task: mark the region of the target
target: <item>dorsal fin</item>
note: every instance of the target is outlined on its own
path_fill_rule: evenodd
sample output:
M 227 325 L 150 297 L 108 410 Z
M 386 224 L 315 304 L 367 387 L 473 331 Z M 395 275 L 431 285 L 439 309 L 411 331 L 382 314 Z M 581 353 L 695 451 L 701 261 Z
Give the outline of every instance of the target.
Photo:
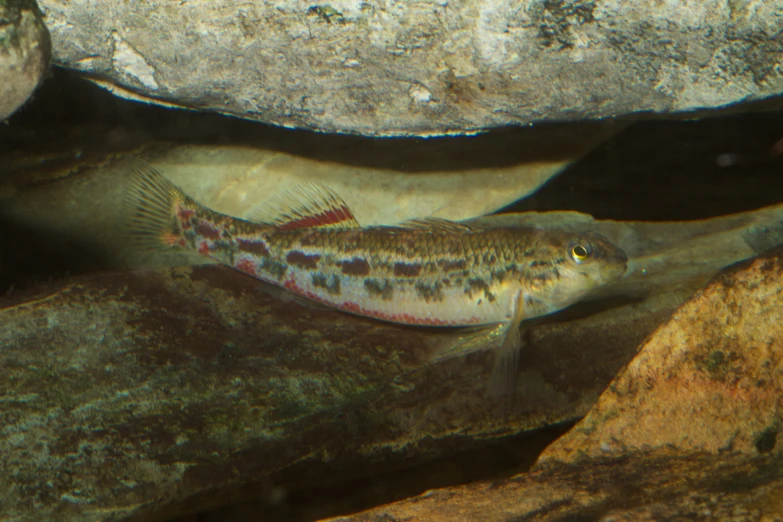
M 250 219 L 257 222 L 270 224 L 284 230 L 317 227 L 342 228 L 359 228 L 360 226 L 349 207 L 342 198 L 328 187 L 319 182 L 312 181 L 302 185 L 298 185 L 292 189 L 285 191 L 265 204 L 256 211 L 251 213 Z
M 406 221 L 399 225 L 400 228 L 403 228 L 419 230 L 430 230 L 454 233 L 462 233 L 474 230 L 470 226 L 460 223 L 442 218 L 432 217 L 427 217 L 425 218 L 419 218 Z

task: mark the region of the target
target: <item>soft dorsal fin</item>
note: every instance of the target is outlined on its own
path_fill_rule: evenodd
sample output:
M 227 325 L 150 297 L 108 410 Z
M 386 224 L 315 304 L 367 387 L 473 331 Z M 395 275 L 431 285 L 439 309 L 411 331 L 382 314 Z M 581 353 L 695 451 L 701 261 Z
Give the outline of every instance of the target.
M 465 224 L 441 218 L 433 217 L 428 217 L 424 218 L 419 218 L 406 221 L 399 225 L 402 228 L 421 230 L 430 230 L 454 233 L 462 233 L 474 230 L 471 227 Z
M 319 182 L 312 181 L 302 185 L 298 185 L 292 189 L 283 192 L 252 213 L 250 219 L 257 222 L 270 224 L 284 230 L 317 227 L 342 228 L 359 228 L 360 226 L 349 207 L 342 198 L 328 187 Z

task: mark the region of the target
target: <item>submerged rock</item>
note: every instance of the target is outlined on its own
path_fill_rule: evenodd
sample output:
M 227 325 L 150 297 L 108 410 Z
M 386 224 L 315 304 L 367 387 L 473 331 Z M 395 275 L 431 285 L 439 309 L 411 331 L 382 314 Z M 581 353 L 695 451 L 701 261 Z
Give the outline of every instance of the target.
M 739 522 L 778 521 L 783 515 L 780 499 L 783 495 L 783 482 L 778 471 L 783 463 L 783 459 L 767 456 L 745 459 L 727 455 L 682 455 L 663 451 L 650 453 L 634 453 L 622 459 L 594 459 L 577 465 L 560 463 L 538 468 L 508 480 L 476 483 L 461 487 L 433 490 L 415 498 L 365 511 L 354 515 L 329 518 L 328 522 L 381 522 L 404 520 L 447 522 L 458 520 L 480 520 L 490 522 L 507 522 L 521 520 L 556 522 L 567 520 L 597 520 L 605 522 L 648 522 L 668 520 L 729 520 Z M 249 522 L 255 519 L 249 516 L 245 518 L 236 518 L 231 522 Z
M 28 99 L 42 80 L 48 68 L 50 55 L 50 44 L 49 33 L 41 18 L 41 13 L 33 0 L 0 1 L 0 123 L 8 117 Z
M 39 0 L 53 34 L 55 63 L 82 72 L 121 96 L 156 103 L 222 112 L 283 126 L 372 135 L 436 135 L 462 133 L 506 125 L 605 117 L 638 112 L 670 113 L 719 106 L 781 94 L 783 87 L 778 68 L 782 23 L 777 3 L 739 4 L 710 0 L 696 4 L 581 0 L 501 2 L 431 0 L 409 3 L 335 1 L 317 4 L 288 0 L 271 3 L 251 2 L 240 5 L 227 1 L 170 3 L 109 0 L 99 10 L 91 0 Z
M 553 459 L 568 461 L 634 451 L 668 448 L 684 452 L 728 452 L 755 455 L 773 452 L 783 454 L 783 445 L 778 445 L 778 434 L 783 428 L 783 270 L 783 248 L 775 253 L 755 260 L 718 277 L 686 303 L 641 346 L 639 354 L 613 382 L 587 417 L 542 456 L 542 461 Z
M 491 350 L 435 363 L 433 359 L 454 342 L 460 331 L 403 327 L 355 317 L 302 302 L 227 268 L 206 266 L 151 272 L 105 273 L 69 280 L 0 300 L 0 363 L 8 377 L 0 382 L 0 395 L 9 407 L 0 410 L 0 464 L 17 487 L 4 489 L 0 514 L 12 518 L 34 515 L 53 520 L 106 520 L 174 516 L 245 499 L 264 498 L 292 487 L 355 478 L 359 468 L 365 477 L 394 466 L 477 446 L 513 434 L 584 416 L 618 370 L 630 361 L 639 345 L 691 292 L 688 288 L 651 295 L 643 301 L 583 303 L 564 313 L 522 326 L 525 343 L 514 406 L 484 397 L 494 355 Z M 767 382 L 745 380 L 743 372 L 750 359 L 724 347 L 725 360 L 715 363 L 706 344 L 701 349 L 708 359 L 692 366 L 705 373 L 704 384 L 746 397 L 734 412 L 737 448 L 770 456 L 778 453 L 774 386 L 776 348 L 761 337 L 744 338 L 740 323 L 735 323 L 735 342 L 761 343 L 770 364 L 757 370 L 769 373 Z M 723 306 L 732 309 L 753 298 L 762 321 L 775 322 L 781 308 L 770 286 L 780 279 L 780 265 L 770 259 L 753 263 L 753 271 L 721 279 L 678 313 L 675 322 L 706 300 L 728 298 Z M 621 417 L 607 423 L 613 439 L 607 451 L 600 424 L 592 428 L 595 440 L 576 447 L 603 460 L 633 454 L 634 439 L 615 428 L 633 424 Z M 576 478 L 571 463 L 546 472 L 546 460 L 534 474 L 493 490 L 493 495 L 512 490 L 516 500 L 520 484 L 554 480 L 557 501 Z M 696 474 L 694 461 L 677 454 L 638 461 L 639 466 Z M 698 392 L 695 379 L 690 388 L 692 408 L 726 404 Z M 660 430 L 677 428 L 650 408 L 667 404 L 640 400 L 641 412 L 662 422 Z M 545 483 L 525 492 L 528 504 L 542 510 L 550 500 L 534 500 Z M 677 379 L 677 367 L 650 360 L 655 369 Z M 626 475 L 605 471 L 605 480 L 632 481 L 631 464 Z M 497 496 L 493 509 L 521 510 Z M 683 436 L 662 431 L 660 441 L 676 443 Z M 658 476 L 651 487 L 673 492 Z M 756 419 L 743 432 L 741 413 Z M 607 464 L 585 461 L 600 474 Z M 431 507 L 447 514 L 451 508 L 438 504 Z M 715 443 L 687 448 L 715 449 Z M 746 470 L 748 463 L 725 461 Z M 626 385 L 622 375 L 612 389 Z M 609 409 L 604 398 L 597 412 Z M 558 446 L 569 448 L 570 435 Z
M 218 267 L 191 267 L 159 272 L 105 273 L 50 284 L 35 291 L 0 298 L 0 365 L 4 372 L 0 392 L 4 407 L 0 409 L 0 518 L 52 520 L 123 520 L 155 514 L 160 518 L 266 495 L 271 490 L 344 479 L 370 475 L 382 469 L 484 444 L 490 440 L 582 416 L 619 368 L 628 362 L 636 346 L 670 310 L 669 302 L 630 308 L 622 315 L 604 313 L 531 327 L 522 364 L 519 392 L 513 408 L 484 396 L 493 360 L 492 350 L 432 364 L 432 358 L 453 343 L 459 331 L 402 327 L 364 319 L 291 300 L 287 294 L 269 294 L 266 286 L 232 270 Z
M 719 276 L 687 302 L 641 346 L 639 354 L 609 386 L 589 415 L 545 451 L 531 471 L 511 479 L 429 492 L 423 496 L 336 520 L 371 521 L 406 519 L 436 520 L 515 520 L 534 516 L 538 520 L 589 519 L 614 520 L 647 520 L 707 518 L 749 521 L 783 519 L 783 474 L 783 447 L 780 443 L 783 394 L 783 247 L 732 269 Z

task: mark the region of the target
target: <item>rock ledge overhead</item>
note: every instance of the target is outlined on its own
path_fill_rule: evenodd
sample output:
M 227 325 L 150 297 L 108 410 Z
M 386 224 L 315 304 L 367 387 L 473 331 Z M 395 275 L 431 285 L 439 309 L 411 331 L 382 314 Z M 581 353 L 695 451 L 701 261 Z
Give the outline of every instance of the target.
M 0 123 L 25 103 L 42 79 L 48 68 L 50 56 L 50 43 L 48 31 L 41 18 L 41 14 L 33 0 L 0 0 Z
M 783 92 L 779 58 L 783 50 L 783 6 L 776 2 L 746 4 L 712 0 L 674 3 L 577 0 L 476 0 L 461 2 L 434 0 L 395 3 L 376 0 L 335 0 L 326 5 L 288 0 L 270 3 L 218 0 L 207 2 L 125 2 L 109 0 L 99 10 L 91 0 L 40 0 L 53 38 L 55 63 L 88 74 L 118 94 L 132 98 L 222 112 L 282 126 L 371 135 L 435 135 L 464 133 L 511 124 L 607 117 L 644 111 L 667 113 L 728 105 L 739 101 L 756 100 Z

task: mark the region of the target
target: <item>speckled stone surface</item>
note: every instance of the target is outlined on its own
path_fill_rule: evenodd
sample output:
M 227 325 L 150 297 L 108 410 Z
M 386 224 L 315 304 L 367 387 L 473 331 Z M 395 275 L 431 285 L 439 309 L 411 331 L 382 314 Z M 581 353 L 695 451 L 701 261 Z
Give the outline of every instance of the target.
M 607 388 L 587 417 L 545 450 L 531 471 L 507 480 L 432 491 L 422 496 L 335 520 L 363 522 L 409 520 L 607 520 L 690 520 L 783 521 L 783 445 L 781 441 L 783 394 L 783 249 L 779 249 L 726 271 L 685 303 L 641 345 L 640 352 Z
M 567 461 L 646 449 L 675 448 L 684 452 L 736 452 L 754 455 L 775 451 L 780 454 L 783 444 L 776 444 L 783 420 L 783 248 L 775 253 L 755 260 L 721 275 L 690 299 L 640 347 L 640 353 L 612 383 L 588 416 L 543 455 L 542 460 L 554 459 Z
M 637 112 L 672 113 L 760 99 L 783 92 L 779 68 L 783 19 L 778 2 L 743 3 L 720 0 L 676 2 L 605 0 L 500 0 L 391 2 L 384 0 L 334 0 L 317 4 L 292 0 L 237 3 L 233 1 L 183 2 L 106 0 L 99 10 L 92 0 L 40 0 L 53 35 L 55 63 L 97 78 L 114 93 L 133 99 L 222 112 L 282 126 L 371 135 L 436 135 L 461 133 L 513 124 L 608 117 Z
M 155 272 L 106 273 L 65 280 L 0 299 L 0 364 L 5 376 L 0 382 L 0 467 L 7 471 L 0 479 L 0 516 L 18 520 L 125 520 L 129 517 L 172 516 L 237 501 L 247 483 L 271 483 L 285 487 L 361 475 L 366 476 L 395 463 L 410 462 L 476 446 L 497 438 L 584 415 L 608 381 L 630 358 L 638 342 L 672 311 L 668 301 L 642 310 L 636 307 L 607 325 L 607 312 L 537 325 L 529 331 L 515 403 L 493 402 L 484 396 L 492 362 L 491 351 L 431 364 L 432 358 L 454 340 L 455 332 L 395 326 L 301 304 L 235 271 L 216 267 L 191 267 Z M 258 488 L 244 494 L 257 499 Z
M 6 119 L 18 108 L 25 103 L 42 80 L 49 66 L 51 47 L 49 33 L 42 19 L 42 14 L 33 0 L 1 0 L 0 5 L 0 122 Z

